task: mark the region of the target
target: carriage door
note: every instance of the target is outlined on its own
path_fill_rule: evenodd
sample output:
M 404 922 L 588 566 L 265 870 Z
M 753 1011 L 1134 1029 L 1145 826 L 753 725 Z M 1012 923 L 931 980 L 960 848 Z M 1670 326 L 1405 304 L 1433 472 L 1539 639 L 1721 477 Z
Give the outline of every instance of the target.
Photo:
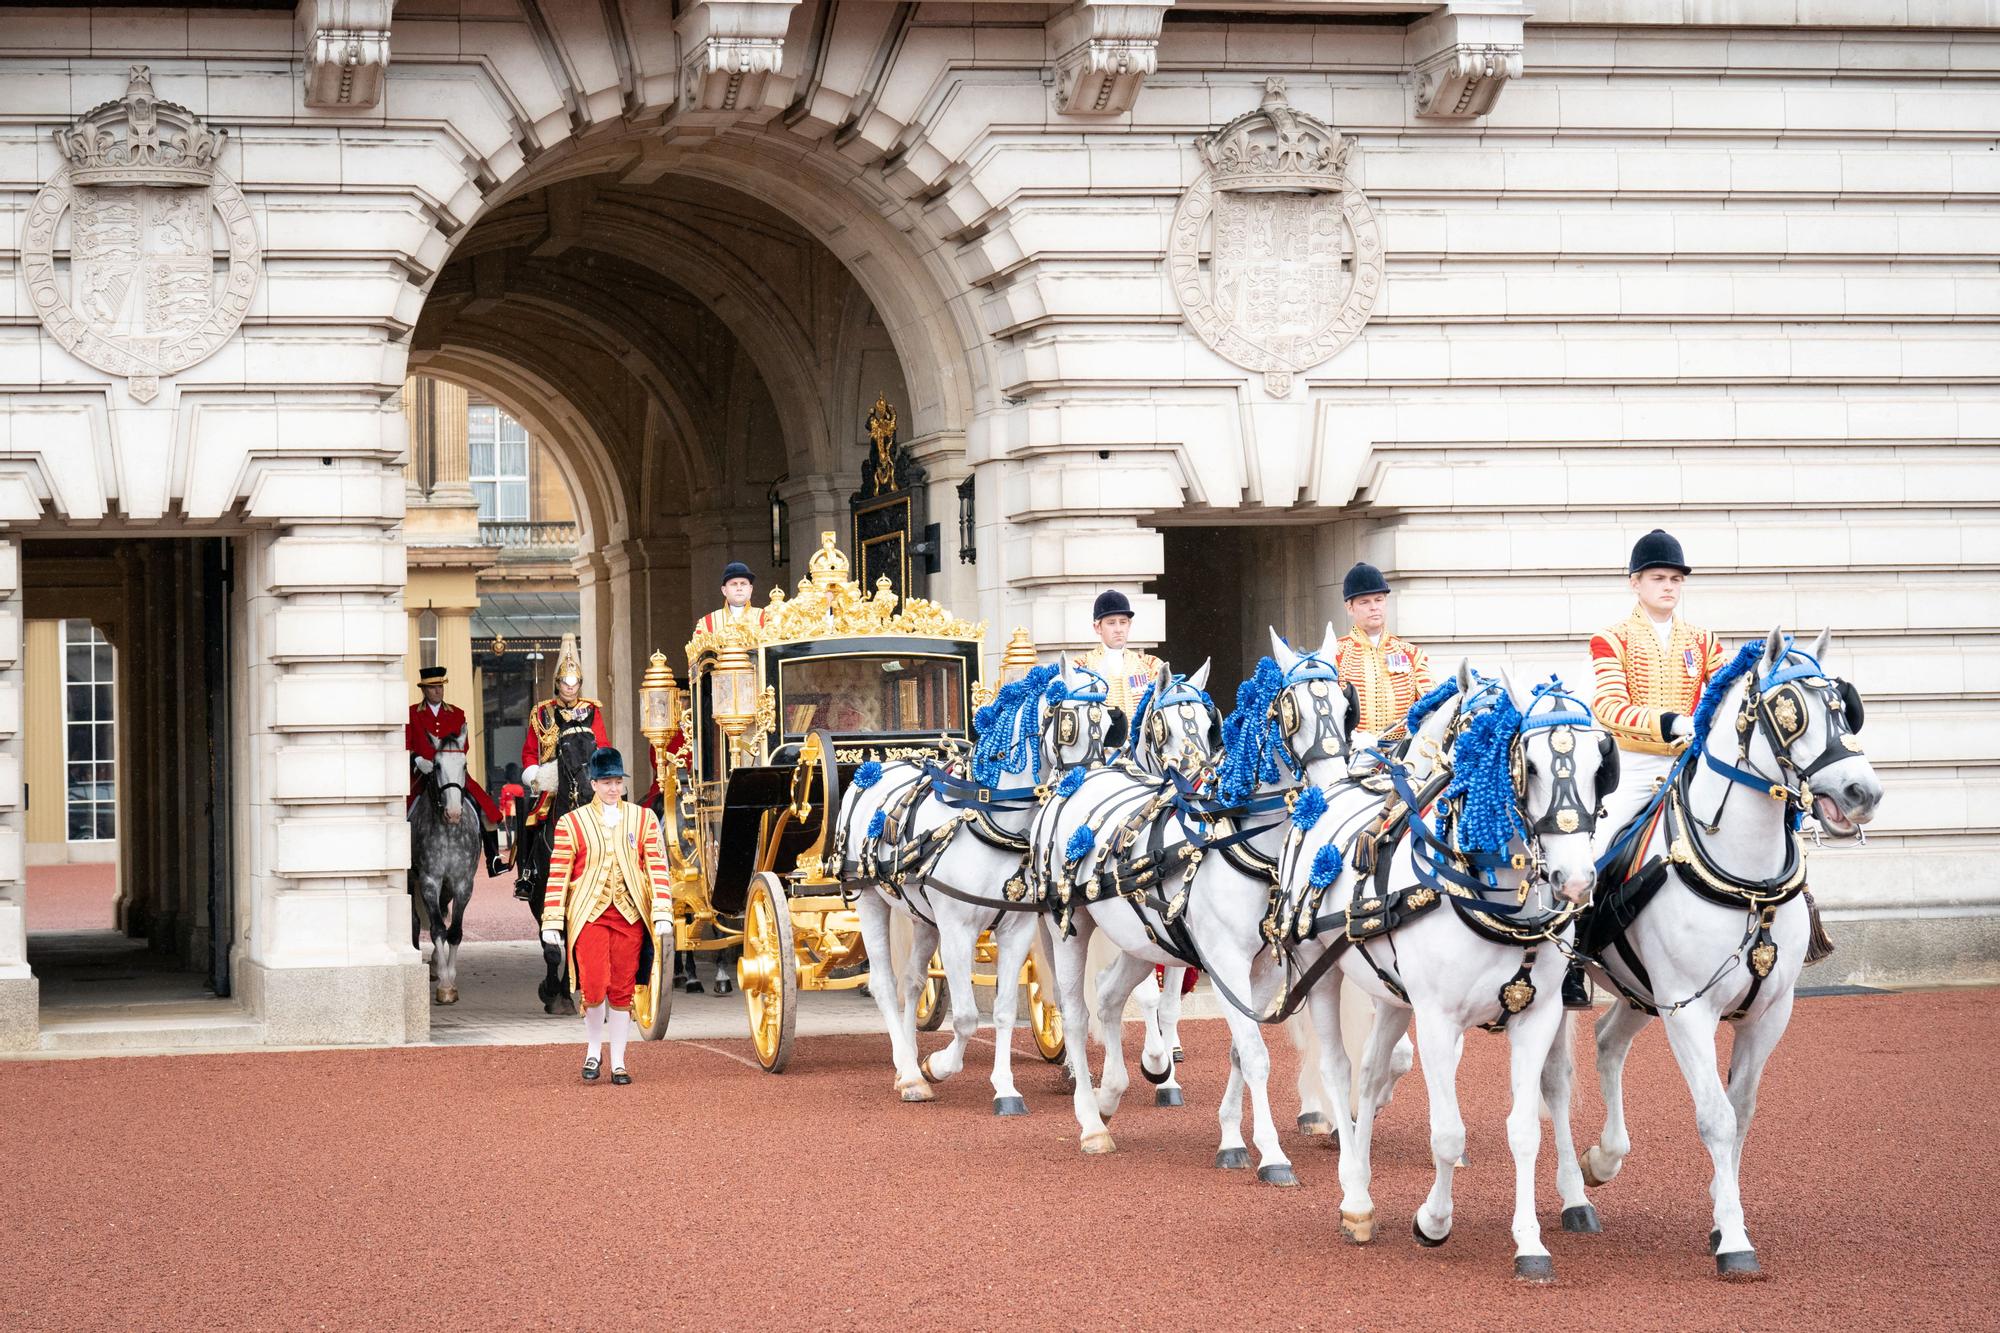
M 927 523 L 925 492 L 926 473 L 897 438 L 897 414 L 881 395 L 867 418 L 871 449 L 863 470 L 860 489 L 851 496 L 851 540 L 856 582 L 865 593 L 872 593 L 879 578 L 886 576 L 892 590 L 902 599 L 924 595 L 929 575 L 937 573 L 941 545 L 938 525 Z

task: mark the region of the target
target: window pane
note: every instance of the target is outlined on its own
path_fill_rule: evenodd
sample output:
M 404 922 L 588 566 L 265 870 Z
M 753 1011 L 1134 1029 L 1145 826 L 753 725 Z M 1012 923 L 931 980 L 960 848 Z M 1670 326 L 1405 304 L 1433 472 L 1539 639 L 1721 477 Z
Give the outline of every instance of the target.
M 94 822 L 90 806 L 78 804 L 74 804 L 69 807 L 67 819 L 67 836 L 70 841 L 88 840 L 94 837 Z
M 113 680 L 113 651 L 110 645 L 98 637 L 92 653 L 93 671 L 94 679 L 101 681 Z
M 113 717 L 113 688 L 111 684 L 105 683 L 92 686 L 93 700 L 93 717 L 107 723 Z
M 66 690 L 66 716 L 71 722 L 86 721 L 91 717 L 92 695 L 92 687 L 86 684 L 71 683 Z
M 468 431 L 469 439 L 474 442 L 491 441 L 494 434 L 496 409 L 490 404 L 472 405 L 468 411 Z
M 88 726 L 72 726 L 67 729 L 66 743 L 67 757 L 72 761 L 89 761 L 92 757 L 91 734 Z
M 90 676 L 92 671 L 92 649 L 87 642 L 78 643 L 72 640 L 67 643 L 65 649 L 65 681 L 87 680 Z M 66 629 L 69 622 L 65 622 Z
M 95 758 L 102 763 L 108 763 L 114 758 L 115 744 L 112 723 L 102 722 L 95 725 L 94 733 Z
M 489 481 L 473 481 L 472 488 L 477 502 L 479 519 L 483 521 L 491 521 L 496 518 L 495 505 L 495 484 Z
M 499 448 L 499 461 L 498 476 L 507 479 L 525 479 L 527 475 L 527 445 L 525 439 L 510 441 L 503 441 Z
M 498 517 L 503 520 L 525 520 L 528 516 L 528 489 L 525 482 L 513 481 L 498 484 Z
M 468 447 L 468 476 L 474 479 L 490 477 L 494 471 L 495 445 L 489 441 L 484 442 L 474 441 Z
M 116 836 L 115 825 L 115 808 L 109 804 L 96 807 L 96 838 L 109 841 Z
M 525 442 L 527 435 L 526 429 L 520 422 L 502 413 L 499 418 L 498 436 L 501 440 Z

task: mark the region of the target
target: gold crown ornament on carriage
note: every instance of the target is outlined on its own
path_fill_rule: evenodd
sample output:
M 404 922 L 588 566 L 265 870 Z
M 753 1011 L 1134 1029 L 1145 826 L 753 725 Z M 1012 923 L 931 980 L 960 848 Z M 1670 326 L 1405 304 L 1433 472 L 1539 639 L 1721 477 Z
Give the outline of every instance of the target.
M 122 97 L 101 103 L 53 136 L 65 162 L 29 206 L 22 242 L 22 272 L 36 316 L 56 341 L 85 364 L 126 378 L 130 397 L 143 404 L 158 395 L 161 380 L 210 356 L 242 325 L 261 273 L 261 253 L 251 212 L 239 188 L 218 169 L 228 134 L 210 127 L 186 107 L 157 97 L 148 65 L 133 65 Z

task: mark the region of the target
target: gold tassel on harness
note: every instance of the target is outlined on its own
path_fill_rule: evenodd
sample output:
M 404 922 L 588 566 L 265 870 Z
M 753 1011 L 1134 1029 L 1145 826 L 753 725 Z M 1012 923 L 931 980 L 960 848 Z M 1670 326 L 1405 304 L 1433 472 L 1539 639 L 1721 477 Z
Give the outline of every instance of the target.
M 1804 890 L 1803 896 L 1807 905 L 1809 917 L 1809 935 L 1805 962 L 1809 966 L 1824 960 L 1835 952 L 1835 946 L 1824 928 L 1820 912 L 1810 890 Z

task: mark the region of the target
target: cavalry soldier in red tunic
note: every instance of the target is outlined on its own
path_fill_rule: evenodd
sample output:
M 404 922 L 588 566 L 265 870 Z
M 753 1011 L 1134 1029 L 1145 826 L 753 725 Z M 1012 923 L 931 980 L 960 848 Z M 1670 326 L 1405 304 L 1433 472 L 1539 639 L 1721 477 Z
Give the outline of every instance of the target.
M 570 972 L 583 996 L 587 1049 L 581 1077 L 590 1082 L 599 1078 L 601 1047 L 608 1031 L 613 1084 L 630 1084 L 624 1058 L 637 988 L 650 985 L 661 940 L 673 940 L 671 873 L 660 822 L 650 809 L 624 801 L 626 775 L 619 751 L 602 747 L 587 762 L 594 800 L 562 816 L 557 823 L 542 919 L 544 944 L 560 949 L 569 940 L 573 963 Z
M 449 676 L 446 667 L 423 667 L 418 674 L 422 700 L 409 706 L 405 732 L 406 749 L 411 757 L 411 779 L 405 814 L 412 810 L 426 780 L 435 768 L 438 743 L 455 738 L 460 751 L 469 750 L 469 729 L 465 713 L 443 699 Z M 473 802 L 483 818 L 482 841 L 488 875 L 499 876 L 504 868 L 497 843 L 501 814 L 496 804 L 468 770 L 464 782 L 464 795 Z
M 1354 687 L 1360 704 L 1360 728 L 1384 740 L 1401 739 L 1403 721 L 1414 702 L 1430 690 L 1434 683 L 1425 651 L 1386 630 L 1389 586 L 1378 567 L 1358 561 L 1343 579 L 1343 596 L 1353 627 L 1337 644 L 1337 670 L 1340 681 Z
M 610 745 L 601 703 L 581 695 L 581 666 L 574 635 L 565 635 L 556 667 L 555 694 L 532 708 L 521 756 L 524 783 L 533 799 L 519 823 L 516 897 L 532 903 L 539 895 L 547 868 L 552 827 L 563 814 L 588 800 L 586 769 L 590 753 Z

